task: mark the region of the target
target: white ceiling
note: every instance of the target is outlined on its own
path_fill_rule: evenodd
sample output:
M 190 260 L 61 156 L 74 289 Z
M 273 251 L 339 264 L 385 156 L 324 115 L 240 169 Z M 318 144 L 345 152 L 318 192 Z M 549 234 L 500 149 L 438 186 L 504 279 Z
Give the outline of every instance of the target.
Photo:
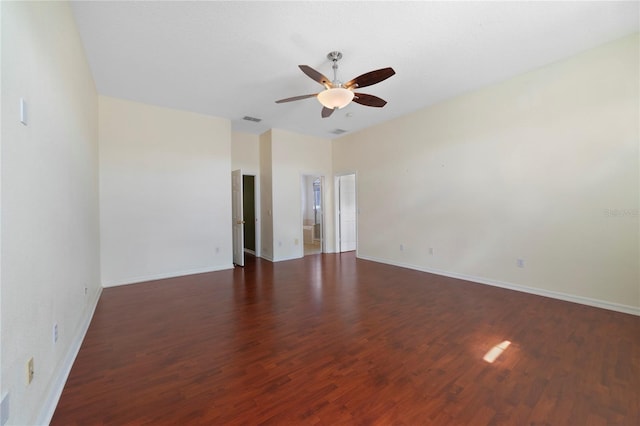
M 352 132 L 411 112 L 443 100 L 517 75 L 639 30 L 639 2 L 400 2 L 396 1 L 378 2 L 274 2 L 270 1 L 198 2 L 74 2 L 72 7 L 99 94 L 229 118 L 235 131 L 261 133 L 270 128 L 278 128 L 325 138 L 336 138 L 331 132 L 338 128 Z M 396 76 L 360 91 L 387 99 L 388 104 L 382 109 L 352 104 L 324 119 L 320 116 L 321 106 L 315 98 L 277 105 L 274 100 L 321 91 L 322 87 L 302 73 L 296 65 L 306 64 L 332 78 L 331 64 L 325 55 L 334 49 L 344 53 L 337 76 L 343 81 L 372 70 L 389 66 L 395 68 Z M 261 123 L 254 123 L 242 120 L 244 116 L 263 118 Z

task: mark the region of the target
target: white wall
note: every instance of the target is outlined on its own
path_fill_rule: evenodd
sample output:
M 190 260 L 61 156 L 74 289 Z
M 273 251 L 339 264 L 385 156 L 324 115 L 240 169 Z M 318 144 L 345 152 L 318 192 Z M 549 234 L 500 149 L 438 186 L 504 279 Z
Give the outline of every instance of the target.
M 640 314 L 639 231 L 639 50 L 637 34 L 540 69 L 334 141 L 333 146 L 334 171 L 358 171 L 358 253 L 362 257 L 529 291 Z M 516 259 L 524 259 L 524 268 L 516 267 Z
M 279 129 L 271 129 L 272 186 L 273 218 L 273 261 L 297 258 L 304 256 L 303 245 L 301 197 L 302 192 L 301 175 L 325 176 L 324 182 L 325 232 L 327 251 L 331 252 L 335 251 L 334 222 L 332 211 L 334 207 L 331 140 L 302 135 Z
M 100 115 L 99 139 L 100 143 L 100 219 L 102 284 L 108 286 L 173 276 L 232 268 L 231 215 L 231 134 L 229 120 L 99 96 Z
M 98 125 L 98 106 L 97 95 L 69 5 L 58 2 L 2 2 L 2 120 L 1 138 L 2 178 L 1 183 L 2 213 L 1 236 L 1 324 L 2 334 L 0 394 L 10 393 L 9 424 L 15 425 L 48 423 L 99 296 Z M 19 100 L 22 96 L 27 102 L 28 126 L 19 123 Z M 35 375 L 31 385 L 26 382 L 26 364 L 30 357 L 34 358 Z M 58 323 L 58 341 L 53 343 L 53 326 Z

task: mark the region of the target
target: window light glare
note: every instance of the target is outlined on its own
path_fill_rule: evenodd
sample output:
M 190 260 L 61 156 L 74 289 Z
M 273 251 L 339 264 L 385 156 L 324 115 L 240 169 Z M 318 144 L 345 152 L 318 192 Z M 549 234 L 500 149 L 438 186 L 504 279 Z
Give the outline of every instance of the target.
M 484 355 L 483 360 L 489 363 L 493 363 L 509 346 L 511 342 L 506 340 L 501 343 L 493 347 Z

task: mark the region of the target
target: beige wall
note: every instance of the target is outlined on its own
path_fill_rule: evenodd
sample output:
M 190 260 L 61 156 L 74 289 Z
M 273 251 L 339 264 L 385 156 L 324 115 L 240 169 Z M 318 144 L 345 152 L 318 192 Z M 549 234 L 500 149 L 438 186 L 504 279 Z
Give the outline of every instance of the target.
M 259 181 L 261 190 L 260 193 L 260 203 L 258 207 L 262 220 L 260 234 L 260 255 L 266 259 L 273 261 L 273 243 L 274 239 L 273 232 L 273 201 L 272 192 L 273 188 L 272 179 L 272 151 L 271 130 L 259 135 L 259 148 L 260 176 Z
M 231 137 L 231 169 L 236 170 L 241 169 L 244 174 L 259 175 L 260 164 L 259 147 L 259 135 L 239 132 L 232 132 Z
M 100 217 L 102 284 L 107 286 L 230 268 L 232 264 L 231 229 L 231 141 L 230 122 L 224 119 L 100 96 Z
M 334 172 L 358 171 L 358 253 L 360 257 L 506 286 L 640 314 L 639 237 L 639 137 L 638 38 L 637 34 L 540 69 L 334 141 L 333 152 Z M 517 259 L 524 259 L 524 269 L 516 266 Z
M 261 200 L 260 171 L 260 164 L 259 135 L 240 132 L 232 132 L 231 139 L 231 170 L 242 170 L 243 175 L 250 175 L 255 177 L 254 182 L 256 217 L 255 230 L 255 252 L 256 256 L 261 256 L 261 232 L 262 223 L 260 205 Z
M 270 260 L 277 261 L 298 258 L 304 256 L 302 224 L 302 175 L 325 176 L 325 224 L 326 252 L 334 252 L 333 185 L 331 158 L 331 141 L 290 132 L 279 129 L 273 129 L 260 136 L 261 186 L 263 190 L 261 211 L 263 220 L 262 247 L 262 256 Z
M 333 186 L 331 152 L 331 140 L 302 135 L 278 129 L 272 129 L 273 206 L 274 230 L 274 260 L 284 260 L 302 257 L 304 253 L 303 247 L 302 192 L 302 175 L 324 176 L 325 180 L 324 196 L 325 200 L 325 235 L 327 239 L 327 251 L 334 252 L 333 241 Z
M 9 395 L 9 425 L 46 424 L 52 414 L 60 392 L 89 322 L 100 292 L 98 184 L 98 103 L 96 91 L 69 5 L 58 2 L 1 2 L 2 38 L 1 192 L 2 206 L 1 243 L 2 247 L 1 272 L 1 396 Z M 33 356 L 36 375 L 30 385 L 26 379 L 26 363 Z M 27 126 L 20 123 L 19 100 L 22 96 L 27 102 Z M 58 325 L 58 341 L 53 340 L 53 325 Z

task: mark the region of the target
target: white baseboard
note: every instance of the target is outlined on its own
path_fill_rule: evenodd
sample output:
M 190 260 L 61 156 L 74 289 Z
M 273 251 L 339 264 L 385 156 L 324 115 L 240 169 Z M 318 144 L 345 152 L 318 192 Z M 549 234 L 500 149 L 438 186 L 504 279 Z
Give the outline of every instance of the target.
M 169 273 L 155 274 L 143 276 L 132 277 L 115 280 L 103 280 L 102 285 L 104 287 L 108 287 L 135 284 L 144 282 L 177 277 L 218 271 L 232 269 L 235 267 L 232 263 L 227 265 L 221 265 L 213 267 L 202 268 L 172 272 Z
M 266 260 L 271 262 L 274 263 L 293 260 L 300 259 L 301 259 L 305 256 L 299 256 L 287 257 L 275 259 L 272 257 L 264 255 L 260 256 L 257 257 L 259 257 Z
M 542 289 L 525 286 L 484 278 L 424 267 L 367 256 L 357 254 L 358 258 L 391 265 L 458 279 L 523 292 L 585 305 L 601 308 L 633 315 L 640 316 L 640 307 L 625 305 L 607 301 Z
M 300 255 L 296 255 L 294 256 L 284 257 L 273 260 L 271 261 L 274 262 L 278 262 L 294 260 L 303 258 L 304 256 L 305 255 L 299 256 Z
M 91 322 L 103 289 L 99 288 L 95 295 L 94 299 L 86 306 L 84 315 L 77 329 L 78 331 L 74 337 L 69 347 L 60 367 L 56 369 L 54 378 L 47 397 L 43 406 L 37 418 L 36 424 L 41 425 L 48 425 L 51 421 L 69 375 Z

